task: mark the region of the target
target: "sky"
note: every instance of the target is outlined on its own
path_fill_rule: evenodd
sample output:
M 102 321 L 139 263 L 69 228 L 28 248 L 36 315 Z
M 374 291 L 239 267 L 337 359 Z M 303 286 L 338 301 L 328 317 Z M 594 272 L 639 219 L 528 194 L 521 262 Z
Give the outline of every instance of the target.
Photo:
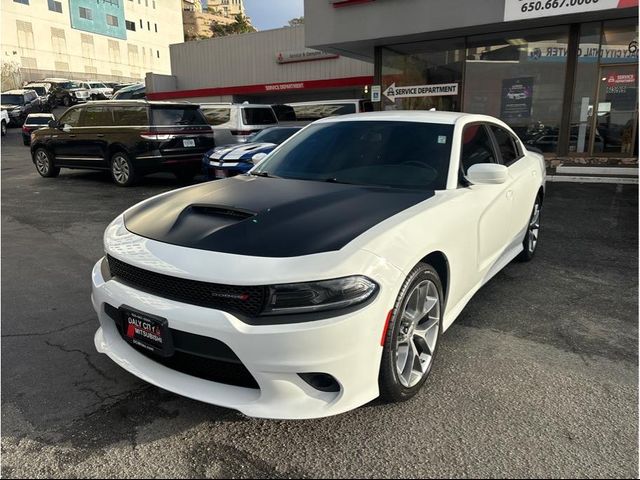
M 279 28 L 288 25 L 288 20 L 298 17 L 303 16 L 303 0 L 244 0 L 245 8 L 248 16 L 251 17 L 252 24 L 259 30 L 265 30 Z

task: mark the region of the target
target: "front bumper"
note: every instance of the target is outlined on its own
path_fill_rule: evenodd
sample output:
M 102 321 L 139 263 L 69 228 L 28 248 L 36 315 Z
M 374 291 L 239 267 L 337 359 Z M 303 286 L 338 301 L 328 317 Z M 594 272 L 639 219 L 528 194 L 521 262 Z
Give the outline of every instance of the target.
M 380 341 L 389 305 L 393 304 L 395 292 L 383 288 L 372 302 L 361 309 L 347 315 L 305 323 L 257 326 L 247 325 L 231 314 L 217 310 L 172 301 L 137 290 L 114 279 L 105 281 L 99 261 L 94 268 L 92 275 L 92 301 L 101 325 L 95 335 L 95 344 L 98 351 L 106 354 L 127 371 L 154 385 L 193 399 L 238 410 L 249 416 L 284 419 L 316 418 L 338 414 L 365 404 L 378 396 L 378 373 L 382 349 Z M 121 338 L 112 318 L 104 311 L 107 304 L 117 308 L 123 305 L 168 319 L 170 329 L 216 339 L 227 345 L 237 356 L 259 385 L 259 389 L 238 387 L 197 378 L 168 368 L 140 353 Z M 299 373 L 322 373 L 331 375 L 341 387 L 338 392 L 323 392 L 312 387 L 300 377 Z

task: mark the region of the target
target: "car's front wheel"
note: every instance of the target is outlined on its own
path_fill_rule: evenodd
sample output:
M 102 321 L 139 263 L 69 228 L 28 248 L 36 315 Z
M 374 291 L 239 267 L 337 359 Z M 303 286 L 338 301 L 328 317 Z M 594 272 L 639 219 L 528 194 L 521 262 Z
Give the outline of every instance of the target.
M 114 181 L 118 186 L 127 187 L 132 186 L 136 180 L 134 168 L 128 155 L 123 152 L 116 152 L 111 158 L 110 164 L 112 177 Z
M 542 200 L 539 194 L 535 201 L 523 243 L 523 250 L 517 258 L 519 261 L 526 262 L 531 260 L 535 253 L 538 244 L 539 236 Z
M 65 107 L 69 107 L 72 103 L 71 97 L 69 96 L 65 96 L 63 99 L 63 104 Z
M 393 402 L 405 401 L 413 397 L 427 380 L 433 365 L 442 328 L 443 292 L 441 281 L 435 269 L 430 264 L 420 263 L 414 268 L 405 281 L 398 296 L 386 333 L 379 377 L 380 396 L 383 400 Z
M 34 159 L 36 168 L 39 174 L 43 177 L 57 177 L 60 171 L 60 168 L 54 166 L 53 159 L 51 155 L 48 151 L 43 148 L 38 148 L 34 154 Z

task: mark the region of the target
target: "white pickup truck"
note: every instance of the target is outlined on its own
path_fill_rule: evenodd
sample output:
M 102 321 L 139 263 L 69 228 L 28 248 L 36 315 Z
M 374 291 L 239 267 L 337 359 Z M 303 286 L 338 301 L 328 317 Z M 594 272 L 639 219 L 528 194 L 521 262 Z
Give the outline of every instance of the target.
M 7 131 L 7 127 L 9 123 L 9 115 L 7 110 L 6 109 L 2 109 L 0 113 L 0 124 L 1 136 L 5 136 Z

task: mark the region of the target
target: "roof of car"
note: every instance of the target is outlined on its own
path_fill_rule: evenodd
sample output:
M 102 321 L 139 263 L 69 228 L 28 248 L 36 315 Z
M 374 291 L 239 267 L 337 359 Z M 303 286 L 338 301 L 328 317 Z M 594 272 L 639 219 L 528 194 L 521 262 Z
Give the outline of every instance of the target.
M 317 121 L 314 123 L 323 123 L 364 120 L 371 121 L 377 120 L 386 121 L 396 121 L 419 122 L 449 124 L 455 124 L 459 119 L 472 115 L 459 112 L 437 111 L 399 110 L 387 111 L 371 112 L 343 115 L 324 118 Z
M 179 106 L 195 108 L 199 106 L 190 102 L 182 101 L 150 101 L 142 99 L 131 99 L 119 100 L 107 100 L 96 102 L 89 102 L 80 106 L 86 105 L 115 106 L 121 107 L 126 106 L 138 106 L 145 105 L 162 107 Z
M 32 113 L 28 115 L 27 118 L 32 117 L 54 117 L 54 115 L 50 113 Z
M 45 87 L 48 85 L 50 85 L 50 82 L 31 82 L 24 86 L 27 87 Z
M 3 94 L 7 94 L 20 95 L 25 93 L 28 91 L 34 91 L 30 89 L 13 89 L 15 90 L 11 90 L 7 91 L 1 93 Z
M 272 109 L 271 105 L 261 104 L 239 103 L 217 103 L 214 102 L 210 103 L 201 103 L 200 106 L 203 107 L 229 107 L 236 106 L 240 107 L 261 108 L 265 108 Z

